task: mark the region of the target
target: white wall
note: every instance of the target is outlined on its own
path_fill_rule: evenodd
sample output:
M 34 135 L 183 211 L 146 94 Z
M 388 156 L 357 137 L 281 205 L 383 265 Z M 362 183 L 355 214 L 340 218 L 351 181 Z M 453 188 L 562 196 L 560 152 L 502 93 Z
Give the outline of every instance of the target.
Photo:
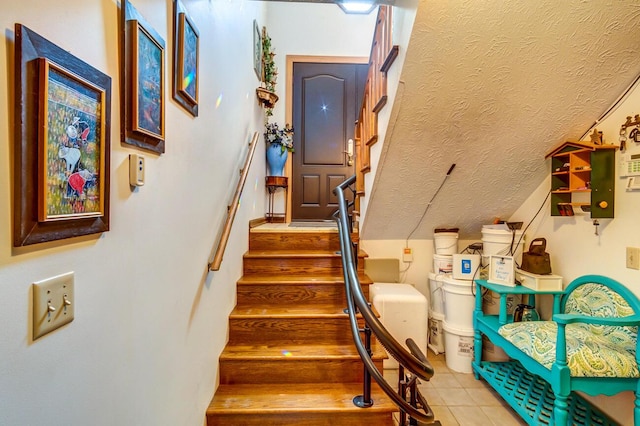
M 120 102 L 118 42 L 118 3 L 114 0 L 62 0 L 54 2 L 24 0 L 0 2 L 0 24 L 4 29 L 0 46 L 0 169 L 0 419 L 2 425 L 201 425 L 217 381 L 217 357 L 226 343 L 228 314 L 235 304 L 235 283 L 241 274 L 242 255 L 247 247 L 247 221 L 265 215 L 264 146 L 259 144 L 220 272 L 206 272 L 208 257 L 225 217 L 251 134 L 262 131 L 263 112 L 255 100 L 256 77 L 252 65 L 252 19 L 262 20 L 264 3 L 251 1 L 183 0 L 200 33 L 200 116 L 194 119 L 171 100 L 170 89 L 166 94 L 166 153 L 159 156 L 120 144 Z M 15 118 L 13 94 L 14 25 L 17 21 L 112 77 L 111 146 L 111 230 L 101 235 L 43 244 L 23 249 L 12 249 L 13 122 Z M 75 321 L 34 342 L 30 338 L 30 283 L 70 271 L 75 271 Z M 171 88 L 172 1 L 136 0 L 133 5 L 165 39 L 167 50 L 166 88 Z M 132 193 L 128 184 L 128 155 L 133 152 L 146 153 L 146 185 Z

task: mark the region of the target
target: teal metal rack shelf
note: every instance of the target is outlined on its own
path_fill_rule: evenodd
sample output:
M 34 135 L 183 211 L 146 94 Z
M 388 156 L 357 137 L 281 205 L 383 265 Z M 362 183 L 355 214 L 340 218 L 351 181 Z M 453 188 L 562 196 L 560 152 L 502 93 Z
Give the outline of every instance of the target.
M 546 425 L 553 426 L 553 406 L 555 397 L 550 385 L 544 380 L 530 373 L 516 360 L 506 362 L 481 362 L 479 368 L 476 364 L 474 369 L 481 377 L 485 379 L 516 412 L 531 425 L 541 426 Z M 568 400 L 569 410 L 569 417 L 573 426 L 620 426 L 573 391 Z

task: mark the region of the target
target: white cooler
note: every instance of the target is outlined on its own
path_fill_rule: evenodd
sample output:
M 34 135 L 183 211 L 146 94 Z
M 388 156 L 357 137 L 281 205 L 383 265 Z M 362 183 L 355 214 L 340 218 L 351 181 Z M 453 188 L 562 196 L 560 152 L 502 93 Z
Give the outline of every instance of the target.
M 410 284 L 392 283 L 375 283 L 370 286 L 369 292 L 372 303 L 380 315 L 380 320 L 395 339 L 406 348 L 406 338 L 412 338 L 425 355 L 427 355 L 428 315 L 428 303 L 427 298 Z M 397 361 L 391 357 L 383 362 L 383 367 L 387 369 L 399 368 Z

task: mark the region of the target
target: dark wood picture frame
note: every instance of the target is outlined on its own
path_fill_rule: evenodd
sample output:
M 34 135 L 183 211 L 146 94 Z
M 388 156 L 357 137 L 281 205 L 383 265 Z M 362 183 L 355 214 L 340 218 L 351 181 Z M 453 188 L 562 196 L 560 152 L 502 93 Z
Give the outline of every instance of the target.
M 199 31 L 190 17 L 182 4 L 179 0 L 174 0 L 174 22 L 173 83 L 173 97 L 175 101 L 196 118 L 198 116 L 199 74 Z
M 109 231 L 110 134 L 111 78 L 21 24 L 15 24 L 16 48 L 15 68 L 16 82 L 15 105 L 16 110 L 14 172 L 14 230 L 13 243 L 17 247 Z M 88 213 L 82 210 L 89 203 L 95 204 Z M 51 191 L 59 195 L 56 199 L 47 198 Z M 47 205 L 55 205 L 56 211 L 47 211 Z M 93 186 L 91 192 L 86 188 L 89 184 Z M 67 101 L 59 102 L 64 97 Z
M 125 65 L 121 70 L 122 91 L 121 96 L 121 135 L 123 143 L 136 146 L 160 154 L 165 153 L 165 43 L 161 36 L 156 32 L 127 0 L 123 0 L 121 7 L 121 21 L 124 26 L 121 38 L 122 49 L 124 53 Z

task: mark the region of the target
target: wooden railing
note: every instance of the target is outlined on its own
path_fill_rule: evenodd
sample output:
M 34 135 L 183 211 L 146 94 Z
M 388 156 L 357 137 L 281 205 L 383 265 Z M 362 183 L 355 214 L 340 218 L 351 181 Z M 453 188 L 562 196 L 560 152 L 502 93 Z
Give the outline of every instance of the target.
M 361 107 L 355 133 L 356 161 L 356 203 L 355 210 L 359 212 L 359 199 L 364 193 L 364 174 L 370 172 L 370 147 L 378 141 L 378 112 L 383 108 L 387 101 L 387 73 L 398 54 L 398 45 L 393 45 L 392 34 L 392 5 L 380 5 L 379 8 L 369 61 L 369 68 Z
M 241 170 L 240 177 L 232 202 L 228 207 L 227 217 L 218 242 L 213 259 L 208 265 L 209 270 L 214 271 L 218 271 L 222 262 L 224 253 L 239 204 L 242 193 L 252 161 L 259 137 L 259 133 L 255 132 L 249 146 L 246 159 L 243 167 Z

